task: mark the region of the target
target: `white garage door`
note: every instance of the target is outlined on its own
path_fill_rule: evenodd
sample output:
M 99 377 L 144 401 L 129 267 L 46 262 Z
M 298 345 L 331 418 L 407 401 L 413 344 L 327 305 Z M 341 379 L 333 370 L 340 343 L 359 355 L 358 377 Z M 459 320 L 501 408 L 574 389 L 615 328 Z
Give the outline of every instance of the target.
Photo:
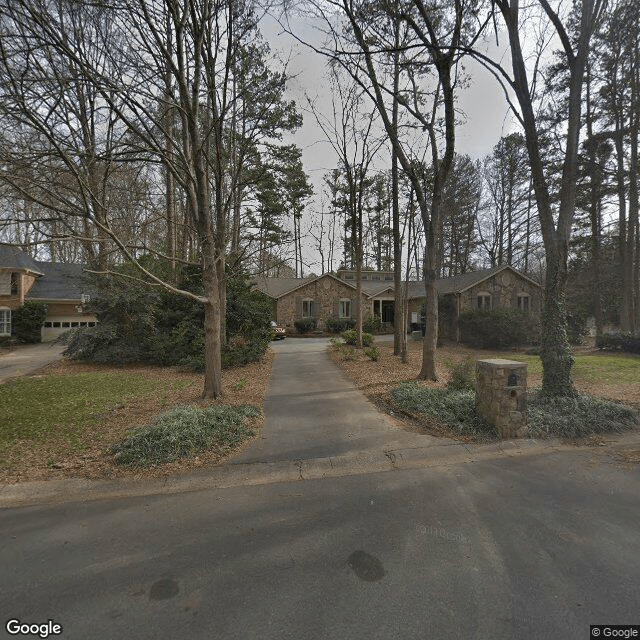
M 42 341 L 45 342 L 54 340 L 61 334 L 74 328 L 92 326 L 96 326 L 96 317 L 92 315 L 74 316 L 73 317 L 57 316 L 48 317 L 44 323 L 42 329 Z

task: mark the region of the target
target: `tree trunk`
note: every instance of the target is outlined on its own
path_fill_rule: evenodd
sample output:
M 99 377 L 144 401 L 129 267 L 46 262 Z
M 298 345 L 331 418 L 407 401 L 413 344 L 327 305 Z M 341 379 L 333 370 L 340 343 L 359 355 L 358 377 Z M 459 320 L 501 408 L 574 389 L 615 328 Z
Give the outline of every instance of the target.
M 435 284 L 437 276 L 437 272 L 433 265 L 433 258 L 427 254 L 425 261 L 424 277 L 425 287 L 425 335 L 423 341 L 423 352 L 422 365 L 418 378 L 426 380 L 438 380 L 437 375 L 435 361 L 435 356 L 437 347 L 438 331 L 438 297 Z M 428 253 L 431 253 L 427 248 Z
M 221 347 L 221 308 L 219 296 L 220 286 L 216 262 L 211 245 L 207 242 L 202 248 L 203 256 L 203 278 L 204 292 L 206 297 L 204 326 L 205 334 L 205 377 L 203 393 L 203 398 L 218 399 L 222 394 Z
M 394 261 L 394 343 L 393 352 L 395 356 L 402 355 L 403 332 L 407 330 L 403 325 L 404 312 L 402 290 L 402 247 L 400 233 L 399 184 L 398 157 L 394 145 L 391 149 L 391 184 L 392 206 L 393 251 Z M 393 82 L 392 127 L 397 130 L 398 120 L 398 104 L 397 97 L 399 89 L 399 61 L 400 25 L 397 19 L 395 25 L 394 43 L 396 49 L 394 53 Z
M 568 341 L 566 329 L 566 315 L 565 296 L 567 276 L 566 265 L 566 258 L 548 254 L 545 288 L 545 301 L 541 318 L 541 358 L 543 366 L 543 383 L 542 390 L 545 395 L 575 396 L 571 372 L 574 360 Z

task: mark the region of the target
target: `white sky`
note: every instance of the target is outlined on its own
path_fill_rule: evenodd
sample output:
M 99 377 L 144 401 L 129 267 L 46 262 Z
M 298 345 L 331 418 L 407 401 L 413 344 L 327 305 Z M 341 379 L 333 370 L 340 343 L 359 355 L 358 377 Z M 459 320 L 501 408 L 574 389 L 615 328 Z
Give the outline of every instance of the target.
M 464 63 L 470 79 L 469 86 L 458 92 L 458 107 L 465 122 L 456 129 L 456 149 L 458 154 L 467 154 L 474 159 L 481 158 L 489 153 L 502 136 L 513 131 L 513 124 L 501 88 L 489 73 L 473 60 Z M 288 97 L 296 101 L 301 112 L 307 106 L 305 94 L 318 98 L 317 104 L 329 110 L 330 96 L 326 72 L 326 62 L 324 58 L 282 31 L 274 20 L 267 18 L 261 23 L 261 31 L 275 54 L 288 61 L 289 84 Z M 304 166 L 314 185 L 315 195 L 307 210 L 303 228 L 307 228 L 310 222 L 311 211 L 319 211 L 323 175 L 337 165 L 337 160 L 333 151 L 310 113 L 304 113 L 304 124 L 290 139 L 302 149 Z M 298 18 L 296 23 L 293 19 L 291 25 L 302 40 L 319 43 L 321 38 L 318 32 Z M 317 272 L 319 257 L 309 242 L 305 252 L 311 268 Z

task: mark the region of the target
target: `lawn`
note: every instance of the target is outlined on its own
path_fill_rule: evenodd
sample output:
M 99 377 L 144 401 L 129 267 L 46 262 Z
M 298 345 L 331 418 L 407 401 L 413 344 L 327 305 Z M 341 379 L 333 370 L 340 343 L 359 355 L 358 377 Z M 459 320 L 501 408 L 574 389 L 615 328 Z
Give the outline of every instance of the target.
M 0 387 L 0 397 L 2 401 L 2 420 L 0 424 L 0 454 L 10 446 L 21 440 L 39 442 L 54 439 L 76 451 L 85 449 L 103 420 L 105 412 L 135 398 L 144 399 L 153 394 L 166 395 L 167 391 L 184 389 L 188 385 L 188 381 L 180 380 L 171 382 L 148 378 L 131 373 L 80 373 L 75 375 L 22 378 L 6 384 Z
M 223 381 L 223 398 L 213 401 L 202 401 L 203 375 L 175 368 L 95 365 L 64 361 L 50 365 L 43 375 L 22 378 L 0 385 L 0 481 L 8 483 L 73 476 L 93 478 L 168 475 L 185 469 L 216 463 L 239 443 L 235 429 L 230 429 L 223 446 L 209 447 L 191 447 L 194 453 L 188 458 L 142 470 L 124 468 L 114 463 L 113 447 L 135 434 L 137 429 L 154 424 L 158 417 L 179 407 L 206 409 L 212 407 L 253 405 L 259 414 L 263 406 L 273 357 L 270 351 L 262 362 L 225 370 Z M 261 424 L 259 416 L 252 419 L 243 440 Z
M 598 383 L 609 385 L 621 383 L 626 384 L 640 384 L 640 360 L 638 356 L 621 354 L 620 355 L 604 354 L 576 354 L 573 370 L 574 381 L 579 382 Z M 529 376 L 542 377 L 542 365 L 539 356 L 527 356 L 510 353 L 502 353 L 501 357 L 527 363 Z
M 632 354 L 611 354 L 584 347 L 576 348 L 573 375 L 576 388 L 580 393 L 615 402 L 630 405 L 640 410 L 640 357 Z M 415 381 L 419 373 L 422 357 L 420 342 L 408 341 L 407 363 L 403 363 L 392 354 L 392 343 L 379 341 L 375 343 L 381 352 L 379 360 L 373 363 L 363 352 L 357 352 L 352 361 L 344 361 L 340 353 L 334 349 L 329 350 L 330 356 L 343 370 L 350 379 L 372 399 L 388 400 L 390 392 L 402 382 Z M 504 358 L 528 363 L 528 388 L 534 389 L 542 385 L 542 365 L 539 357 L 515 351 L 501 351 L 479 350 L 449 343 L 437 349 L 436 361 L 439 381 L 421 381 L 420 386 L 430 388 L 444 388 L 450 376 L 452 366 L 464 359 Z

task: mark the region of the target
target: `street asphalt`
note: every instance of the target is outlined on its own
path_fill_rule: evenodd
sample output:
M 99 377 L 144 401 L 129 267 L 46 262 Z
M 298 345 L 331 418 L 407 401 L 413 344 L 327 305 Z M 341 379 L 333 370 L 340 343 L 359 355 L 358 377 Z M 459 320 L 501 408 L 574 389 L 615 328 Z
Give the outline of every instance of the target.
M 451 456 L 454 444 L 425 437 L 419 448 L 420 436 L 403 432 L 377 413 L 368 434 L 364 418 L 354 426 L 329 417 L 298 438 L 294 425 L 303 430 L 318 410 L 317 399 L 326 390 L 333 412 L 351 419 L 371 409 L 358 393 L 335 388 L 347 383 L 310 341 L 288 341 L 278 349 L 269 396 L 264 438 L 226 466 L 227 485 L 211 486 L 202 475 L 166 483 L 172 493 L 104 492 L 83 498 L 72 483 L 66 500 L 62 484 L 49 501 L 0 509 L 0 610 L 3 620 L 16 619 L 27 624 L 60 623 L 64 639 L 381 639 L 589 639 L 589 624 L 640 624 L 640 469 L 617 459 L 611 447 L 639 446 L 637 434 L 606 447 L 579 447 L 556 444 L 517 443 L 468 447 L 464 456 Z M 407 461 L 412 450 L 427 461 L 422 465 L 360 464 L 335 475 L 332 461 L 322 468 L 317 461 L 336 460 L 378 459 L 389 442 L 402 443 Z M 290 457 L 299 456 L 300 476 L 271 476 L 269 471 L 294 462 Z M 287 406 L 296 419 L 283 425 L 272 416 L 287 416 Z M 273 451 L 273 441 L 291 442 L 285 452 Z M 259 480 L 242 482 L 251 469 Z M 323 469 L 326 473 L 306 474 L 306 469 Z

